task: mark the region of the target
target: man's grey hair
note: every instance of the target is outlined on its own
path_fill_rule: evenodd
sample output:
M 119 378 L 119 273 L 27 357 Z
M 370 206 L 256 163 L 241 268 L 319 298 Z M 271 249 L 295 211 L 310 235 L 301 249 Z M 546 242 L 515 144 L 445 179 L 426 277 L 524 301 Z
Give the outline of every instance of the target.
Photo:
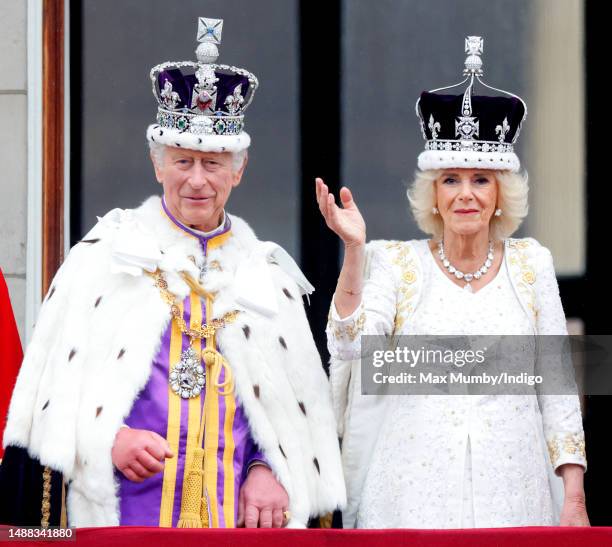
M 167 146 L 161 143 L 150 141 L 148 141 L 150 152 L 154 163 L 159 166 L 163 165 L 164 157 Z M 236 152 L 232 152 L 232 168 L 234 172 L 238 171 L 242 166 L 247 155 L 247 149 Z

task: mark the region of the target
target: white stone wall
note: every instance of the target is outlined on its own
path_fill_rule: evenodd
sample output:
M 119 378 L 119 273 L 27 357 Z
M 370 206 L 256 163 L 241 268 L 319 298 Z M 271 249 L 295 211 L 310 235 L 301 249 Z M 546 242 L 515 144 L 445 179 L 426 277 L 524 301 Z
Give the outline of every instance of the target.
M 25 277 L 26 269 L 27 159 L 27 69 L 26 0 L 0 0 L 0 117 L 2 130 L 0 132 L 0 265 L 7 282 L 21 337 L 23 342 L 26 282 Z
M 528 157 L 525 163 L 529 172 L 529 213 L 526 232 L 548 247 L 552 253 L 557 274 L 568 275 L 581 275 L 586 267 L 586 207 L 585 106 L 584 0 L 554 0 L 554 10 L 548 1 L 536 1 L 533 7 L 531 68 L 532 74 L 528 117 L 525 124 Z

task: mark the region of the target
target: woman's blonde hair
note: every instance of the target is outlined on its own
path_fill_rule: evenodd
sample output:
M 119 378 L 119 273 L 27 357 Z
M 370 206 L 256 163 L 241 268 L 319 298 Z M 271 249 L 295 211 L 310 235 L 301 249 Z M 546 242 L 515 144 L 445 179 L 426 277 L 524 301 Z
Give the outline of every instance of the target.
M 518 228 L 528 212 L 528 175 L 506 171 L 492 171 L 498 183 L 498 190 L 497 207 L 502 209 L 502 214 L 498 216 L 492 215 L 490 222 L 490 232 L 493 240 L 502 240 L 511 236 Z M 435 182 L 442 174 L 443 170 L 416 171 L 414 181 L 407 192 L 408 199 L 417 224 L 422 231 L 438 239 L 442 237 L 444 225 L 441 215 L 433 213 L 433 208 L 436 204 L 436 189 Z

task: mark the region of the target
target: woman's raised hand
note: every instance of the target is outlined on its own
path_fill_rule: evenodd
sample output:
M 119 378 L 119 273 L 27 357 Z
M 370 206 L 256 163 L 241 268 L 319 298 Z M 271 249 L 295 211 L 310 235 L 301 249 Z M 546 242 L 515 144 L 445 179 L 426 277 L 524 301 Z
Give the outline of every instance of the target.
M 338 207 L 333 196 L 321 178 L 315 179 L 316 185 L 316 196 L 320 211 L 326 222 L 327 226 L 341 238 L 347 248 L 350 247 L 364 245 L 366 240 L 366 228 L 364 220 L 355 202 L 349 189 L 345 187 L 341 188 L 340 193 L 340 199 L 342 204 L 342 208 Z

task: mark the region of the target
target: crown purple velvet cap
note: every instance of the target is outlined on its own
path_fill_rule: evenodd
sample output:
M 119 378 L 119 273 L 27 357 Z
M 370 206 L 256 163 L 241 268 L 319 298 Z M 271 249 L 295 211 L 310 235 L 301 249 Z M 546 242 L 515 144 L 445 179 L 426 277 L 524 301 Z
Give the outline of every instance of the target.
M 218 56 L 217 45 L 221 43 L 222 20 L 216 19 L 199 18 L 198 35 L 199 46 L 196 51 L 197 61 L 166 62 L 156 66 L 151 70 L 152 91 L 158 103 L 157 123 L 150 125 L 147 130 L 147 140 L 172 146 L 211 152 L 236 152 L 246 149 L 250 144 L 250 137 L 244 130 L 244 112 L 251 102 L 258 84 L 257 78 L 245 69 L 215 63 Z
M 184 73 L 180 68 L 176 68 L 161 71 L 157 76 L 159 91 L 163 90 L 166 82 L 170 82 L 174 91 L 177 92 L 179 97 L 177 107 L 180 110 L 185 110 L 194 114 L 199 114 L 197 106 L 191 109 L 191 100 L 197 80 L 194 72 L 188 73 Z M 227 74 L 216 70 L 215 75 L 219 80 L 216 85 L 217 89 L 215 105 L 213 110 L 228 113 L 229 115 L 228 106 L 224 103 L 228 96 L 232 95 L 238 86 L 242 86 L 241 90 L 242 94 L 246 96 L 249 91 L 249 79 L 245 76 L 234 74 Z
M 468 54 L 463 74 L 467 77 L 458 84 L 422 93 L 417 102 L 416 109 L 425 141 L 425 151 L 419 155 L 418 164 L 420 170 L 455 168 L 482 168 L 517 172 L 521 164 L 513 149 L 528 111 L 522 98 L 511 93 L 491 87 L 482 80 L 482 61 L 480 57 L 483 49 L 483 38 L 472 36 L 466 39 L 465 49 Z M 475 80 L 497 95 L 472 95 Z M 469 82 L 461 94 L 438 93 L 463 85 Z

